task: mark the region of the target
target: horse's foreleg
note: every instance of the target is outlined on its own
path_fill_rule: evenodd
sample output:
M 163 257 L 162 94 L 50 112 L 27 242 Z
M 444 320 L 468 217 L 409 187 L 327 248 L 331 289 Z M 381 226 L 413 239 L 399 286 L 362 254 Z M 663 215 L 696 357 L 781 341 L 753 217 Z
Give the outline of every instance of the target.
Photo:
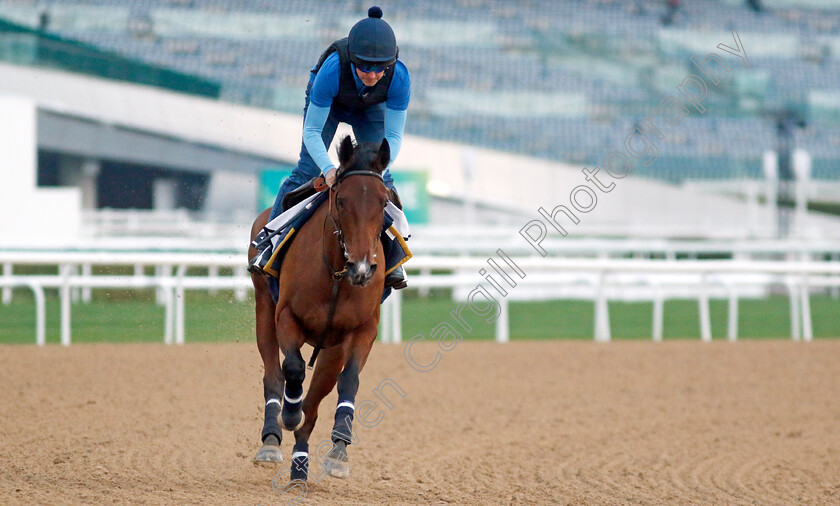
M 353 335 L 343 369 L 337 380 L 338 399 L 333 430 L 331 435 L 334 446 L 325 459 L 324 466 L 329 475 L 339 478 L 347 478 L 350 470 L 346 447 L 353 441 L 353 433 L 352 426 L 355 408 L 355 399 L 359 386 L 359 375 L 366 361 L 377 333 L 376 322 L 372 322 Z
M 297 322 L 288 308 L 278 307 L 276 315 L 276 334 L 280 349 L 284 356 L 284 360 L 282 364 L 282 370 L 285 381 L 285 387 L 283 404 L 281 412 L 281 419 L 285 428 L 291 431 L 297 430 L 302 422 L 303 382 L 305 378 L 305 363 L 301 354 L 300 349 L 304 343 L 304 336 Z
M 283 378 L 280 370 L 279 349 L 276 337 L 274 316 L 275 306 L 268 291 L 265 279 L 261 276 L 252 275 L 252 281 L 255 287 L 256 311 L 256 335 L 258 348 L 264 364 L 264 375 L 263 380 L 265 403 L 265 418 L 261 436 L 262 446 L 258 451 L 254 461 L 259 462 L 279 462 L 283 459 L 280 447 L 280 443 L 282 439 L 282 431 L 278 423 L 283 391 Z
M 295 433 L 295 440 L 291 480 L 308 480 L 309 451 L 309 439 L 318 417 L 318 409 L 322 400 L 335 386 L 337 378 L 344 362 L 343 357 L 343 347 L 328 348 L 321 351 L 314 369 L 309 389 L 303 402 L 304 423 Z M 316 476 L 316 482 L 323 477 L 322 476 Z
M 302 407 L 303 402 L 303 381 L 305 377 L 305 364 L 299 349 L 295 349 L 284 352 L 285 358 L 282 366 L 286 381 L 281 417 L 284 427 L 288 430 L 297 431 L 304 423 Z M 290 479 L 294 481 L 306 481 L 308 477 L 308 465 L 309 459 L 307 442 L 300 443 L 296 442 L 293 448 L 293 452 Z
M 284 400 L 282 408 L 281 417 L 284 427 L 291 432 L 299 429 L 303 421 L 302 405 L 303 397 L 303 382 L 305 378 L 305 363 L 299 349 L 296 349 L 284 354 L 285 356 L 282 367 L 285 380 L 285 385 Z

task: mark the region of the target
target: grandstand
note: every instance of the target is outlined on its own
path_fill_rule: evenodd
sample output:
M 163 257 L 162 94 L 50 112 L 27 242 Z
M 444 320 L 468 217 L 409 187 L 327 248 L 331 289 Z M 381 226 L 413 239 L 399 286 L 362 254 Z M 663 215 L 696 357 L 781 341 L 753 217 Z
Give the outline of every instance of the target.
M 801 111 L 810 126 L 796 133 L 798 144 L 812 153 L 815 178 L 838 179 L 840 164 L 840 11 L 827 1 L 764 1 L 764 12 L 755 12 L 739 0 L 685 1 L 670 24 L 663 27 L 664 2 L 656 0 L 547 2 L 462 1 L 449 3 L 397 2 L 383 6 L 397 28 L 402 58 L 412 70 L 414 83 L 409 133 L 575 163 L 600 164 L 606 146 L 621 145 L 629 127 L 645 116 L 673 88 L 675 79 L 693 70 L 688 58 L 706 54 L 736 29 L 749 46 L 750 68 L 725 76 L 723 85 L 709 91 L 707 117 L 688 118 L 679 136 L 669 141 L 657 163 L 636 173 L 675 182 L 696 178 L 761 178 L 761 153 L 774 148 L 772 112 L 789 109 Z M 364 2 L 327 2 L 238 0 L 230 2 L 163 0 L 137 2 L 56 0 L 41 2 L 3 0 L 0 4 L 6 20 L 44 31 L 103 50 L 218 83 L 221 99 L 294 113 L 301 111 L 307 72 L 324 46 L 343 35 L 366 8 Z
M 414 86 L 407 133 L 424 138 L 465 144 L 565 164 L 557 181 L 574 186 L 572 166 L 602 166 L 606 154 L 625 145 L 625 139 L 688 74 L 699 72 L 689 59 L 700 59 L 739 32 L 750 61 L 728 73 L 718 69 L 720 85 L 709 86 L 704 115 L 693 111 L 659 143 L 657 159 L 649 165 L 633 163 L 634 185 L 647 179 L 676 184 L 698 181 L 763 181 L 766 175 L 765 154 L 778 149 L 780 120 L 788 114 L 801 120 L 790 132 L 793 146 L 810 153 L 810 176 L 821 183 L 840 180 L 840 10 L 826 0 L 765 0 L 763 12 L 756 12 L 741 0 L 702 0 L 683 2 L 673 17 L 665 22 L 666 3 L 659 0 L 591 0 L 506 2 L 499 0 L 462 0 L 447 3 L 396 1 L 382 5 L 398 36 L 401 57 L 411 69 Z M 90 0 L 0 0 L 4 30 L 0 58 L 17 64 L 42 65 L 144 84 L 299 116 L 309 69 L 329 42 L 343 36 L 366 11 L 367 2 L 322 1 L 212 0 Z M 463 176 L 441 176 L 458 197 L 466 194 Z M 811 200 L 820 199 L 829 207 L 837 205 L 834 191 L 812 191 Z M 664 200 L 685 200 L 690 209 L 704 206 L 696 198 L 675 193 Z M 488 212 L 503 213 L 523 197 L 519 193 Z M 625 202 L 614 206 L 626 210 L 638 205 L 638 199 L 621 196 Z M 643 186 L 638 192 L 673 191 L 671 186 Z M 746 215 L 747 209 L 726 203 L 730 213 Z M 499 192 L 479 186 L 472 189 L 494 198 Z M 540 165 L 531 159 L 517 158 L 519 164 Z M 486 152 L 476 163 L 485 171 Z M 487 178 L 505 173 L 487 169 Z M 548 206 L 552 201 L 545 197 L 534 201 Z

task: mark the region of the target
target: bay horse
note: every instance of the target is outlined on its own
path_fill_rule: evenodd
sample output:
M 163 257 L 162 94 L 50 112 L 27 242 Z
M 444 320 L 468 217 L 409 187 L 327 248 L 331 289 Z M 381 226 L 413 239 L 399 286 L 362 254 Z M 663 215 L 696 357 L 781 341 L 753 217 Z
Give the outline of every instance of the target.
M 323 462 L 326 473 L 342 479 L 350 475 L 347 446 L 351 441 L 355 397 L 359 386 L 359 376 L 376 338 L 385 276 L 384 258 L 380 236 L 388 194 L 382 175 L 390 160 L 390 149 L 387 141 L 356 146 L 348 135 L 338 147 L 339 167 L 328 199 L 298 231 L 286 254 L 279 276 L 279 295 L 276 305 L 270 294 L 266 278 L 260 274 L 251 273 L 256 299 L 256 337 L 264 368 L 265 419 L 261 437 L 263 443 L 255 458 L 255 462 L 278 462 L 282 460 L 280 446 L 282 435 L 278 413 L 284 429 L 295 432 L 291 481 L 306 481 L 308 475 L 309 449 L 308 441 L 316 422 L 320 402 L 337 384 L 338 396 L 334 427 L 331 435 L 333 446 Z M 305 343 L 314 346 L 317 359 L 308 392 L 304 398 L 302 389 L 307 367 L 300 350 Z M 270 208 L 256 218 L 251 230 L 252 242 L 268 220 Z M 249 259 L 258 253 L 250 247 Z M 280 366 L 279 352 L 285 357 Z M 384 263 L 379 269 L 376 261 Z

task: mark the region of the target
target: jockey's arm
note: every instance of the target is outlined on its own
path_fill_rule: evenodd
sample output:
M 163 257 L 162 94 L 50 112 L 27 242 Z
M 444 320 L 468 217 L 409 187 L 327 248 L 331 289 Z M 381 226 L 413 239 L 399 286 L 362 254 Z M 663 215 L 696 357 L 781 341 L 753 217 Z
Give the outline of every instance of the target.
M 334 166 L 323 143 L 321 135 L 331 107 L 320 107 L 310 102 L 303 129 L 303 141 L 310 155 L 321 170 L 322 174 L 326 174 Z M 386 107 L 384 126 L 385 137 L 388 141 L 391 153 L 391 161 L 395 160 L 401 148 L 402 136 L 406 122 L 406 110 L 394 110 Z
M 303 131 L 303 142 L 311 157 L 324 175 L 330 170 L 335 168 L 328 154 L 327 149 L 322 138 L 322 132 L 329 115 L 334 97 L 339 93 L 339 59 L 337 54 L 333 54 L 323 62 L 321 69 L 317 73 L 312 84 L 310 98 L 305 115 Z
M 403 134 L 406 122 L 406 114 L 410 99 L 410 75 L 403 62 L 397 61 L 395 65 L 395 72 L 389 90 L 385 113 L 384 128 L 385 137 L 389 143 L 391 158 L 388 168 L 390 168 L 399 153 L 401 147 Z
M 310 155 L 323 174 L 325 174 L 334 167 L 322 139 L 322 132 L 330 111 L 331 107 L 320 107 L 311 102 L 308 107 L 303 129 L 303 141 Z
M 391 161 L 388 166 L 389 169 L 401 149 L 402 135 L 405 127 L 406 119 L 406 110 L 394 110 L 386 107 L 384 126 L 385 138 L 389 144 Z

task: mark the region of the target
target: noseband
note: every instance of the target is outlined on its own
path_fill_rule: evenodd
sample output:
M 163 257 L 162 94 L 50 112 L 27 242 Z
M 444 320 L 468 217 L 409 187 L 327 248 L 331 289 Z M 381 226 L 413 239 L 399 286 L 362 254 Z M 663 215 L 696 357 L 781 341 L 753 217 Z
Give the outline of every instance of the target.
M 345 259 L 345 263 L 341 271 L 334 270 L 325 253 L 323 254 L 324 260 L 331 273 L 333 279 L 339 280 L 347 274 L 346 261 L 349 257 L 345 243 L 341 225 L 341 220 L 340 209 L 336 206 L 334 216 L 332 205 L 333 197 L 337 197 L 338 188 L 341 182 L 352 176 L 371 176 L 377 178 L 384 183 L 384 177 L 379 173 L 361 169 L 343 171 L 338 174 L 335 184 L 330 189 L 331 195 L 329 199 L 329 211 L 328 215 L 333 222 L 334 232 L 338 237 L 339 244 Z

